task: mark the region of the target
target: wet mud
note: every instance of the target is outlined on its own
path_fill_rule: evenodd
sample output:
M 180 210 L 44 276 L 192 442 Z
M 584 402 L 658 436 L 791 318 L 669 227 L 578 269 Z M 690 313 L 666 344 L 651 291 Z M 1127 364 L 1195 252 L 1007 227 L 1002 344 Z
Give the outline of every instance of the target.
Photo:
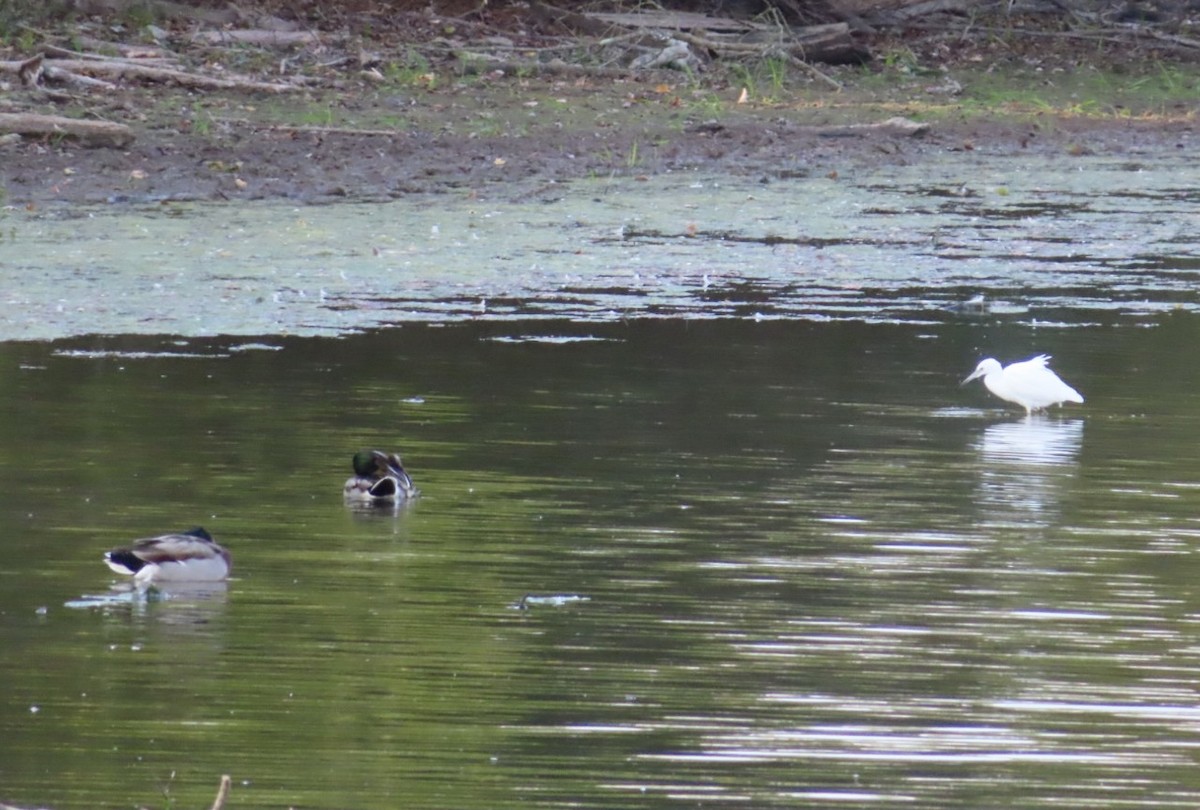
M 1058 156 L 1066 165 L 1084 155 L 1151 157 L 1195 148 L 1196 136 L 1193 121 L 1048 116 L 1016 119 L 997 116 L 936 120 L 918 137 L 868 129 L 850 133 L 828 125 L 832 116 L 822 108 L 685 104 L 675 96 L 615 85 L 585 87 L 523 85 L 497 86 L 454 99 L 374 97 L 359 103 L 355 116 L 371 134 L 354 134 L 355 126 L 279 125 L 280 120 L 296 119 L 307 101 L 297 100 L 263 114 L 263 100 L 222 100 L 223 113 L 210 115 L 203 127 L 195 111 L 173 118 L 174 98 L 158 99 L 155 113 L 136 127 L 137 139 L 126 149 L 88 148 L 66 141 L 38 141 L 5 146 L 1 154 L 3 203 L 16 206 L 171 201 L 292 199 L 304 203 L 391 200 L 432 192 L 513 200 L 556 198 L 556 185 L 578 178 L 646 176 L 695 171 L 764 180 L 816 176 L 833 178 L 855 168 L 935 162 L 948 153 Z M 836 117 L 868 124 L 885 119 L 885 112 L 841 108 Z M 407 105 L 402 120 L 379 126 L 396 103 Z M 238 107 L 256 111 L 239 117 Z

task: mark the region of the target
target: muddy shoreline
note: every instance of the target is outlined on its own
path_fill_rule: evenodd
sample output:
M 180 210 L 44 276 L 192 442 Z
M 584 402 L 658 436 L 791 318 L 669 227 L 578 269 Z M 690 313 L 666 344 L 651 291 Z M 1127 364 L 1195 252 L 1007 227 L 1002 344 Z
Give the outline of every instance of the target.
M 39 20 L 38 28 L 0 44 L 0 57 L 14 65 L 46 53 L 122 62 L 131 68 L 145 55 L 209 85 L 110 74 L 102 89 L 48 81 L 26 86 L 14 74 L 0 74 L 0 112 L 57 116 L 128 126 L 134 139 L 127 147 L 88 147 L 65 136 L 0 135 L 0 205 L 33 208 L 50 205 L 280 199 L 308 203 L 391 200 L 424 194 L 454 194 L 519 200 L 553 198 L 555 185 L 579 178 L 648 176 L 693 171 L 757 179 L 838 176 L 856 168 L 931 162 L 949 152 L 1020 156 L 1124 156 L 1142 160 L 1195 148 L 1200 78 L 1189 51 L 1169 48 L 1170 36 L 1145 36 L 1137 26 L 1107 29 L 1100 37 L 1080 19 L 1063 32 L 1061 14 L 1001 15 L 971 24 L 953 15 L 926 29 L 855 34 L 864 61 L 791 67 L 767 57 L 707 58 L 692 69 L 635 69 L 604 40 L 529 17 L 521 5 L 500 4 L 459 18 L 420 8 L 290 19 L 295 9 L 250 3 L 260 24 L 303 35 L 301 46 L 220 44 L 229 24 L 196 11 L 161 28 L 119 16 Z M 896 116 L 922 123 L 929 130 L 917 137 L 886 131 L 839 132 L 839 126 L 873 126 Z
M 851 134 L 825 131 L 830 115 L 794 107 L 739 108 L 711 117 L 672 110 L 667 100 L 652 99 L 630 111 L 628 88 L 584 89 L 567 99 L 559 86 L 532 88 L 526 82 L 515 97 L 511 85 L 448 104 L 426 99 L 419 123 L 395 127 L 395 135 L 358 135 L 341 128 L 276 126 L 284 114 L 247 120 L 219 119 L 200 133 L 194 119 L 134 121 L 136 140 L 127 149 L 89 148 L 67 142 L 28 141 L 2 148 L 4 204 L 25 207 L 64 204 L 109 204 L 180 201 L 289 199 L 304 203 L 389 200 L 430 193 L 450 193 L 502 199 L 554 198 L 554 185 L 585 177 L 634 177 L 691 171 L 759 178 L 834 177 L 858 167 L 933 161 L 946 152 L 978 152 L 990 155 L 1060 155 L 1065 162 L 1082 155 L 1113 155 L 1141 159 L 1195 148 L 1197 137 L 1193 120 L 978 116 L 966 121 L 935 120 L 920 137 L 868 131 Z M 539 103 L 556 94 L 560 112 L 535 123 L 498 121 L 486 132 L 462 126 L 482 115 Z M 360 101 L 359 117 L 373 121 L 389 111 L 388 99 Z M 870 124 L 884 119 L 879 109 L 841 111 L 840 119 Z M 172 106 L 170 99 L 158 101 L 159 110 Z M 297 108 L 315 103 L 309 100 L 292 102 Z M 572 117 L 575 104 L 584 114 Z

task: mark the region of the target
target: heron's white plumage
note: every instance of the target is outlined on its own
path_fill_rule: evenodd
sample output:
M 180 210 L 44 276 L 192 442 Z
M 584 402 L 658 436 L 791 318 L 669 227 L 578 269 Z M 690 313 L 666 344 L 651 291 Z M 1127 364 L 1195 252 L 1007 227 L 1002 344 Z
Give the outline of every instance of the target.
M 984 358 L 964 383 L 982 377 L 986 387 L 1000 399 L 1020 405 L 1028 412 L 1067 402 L 1084 403 L 1083 397 L 1047 367 L 1048 355 L 1039 355 L 1028 360 L 1003 366 L 993 358 Z

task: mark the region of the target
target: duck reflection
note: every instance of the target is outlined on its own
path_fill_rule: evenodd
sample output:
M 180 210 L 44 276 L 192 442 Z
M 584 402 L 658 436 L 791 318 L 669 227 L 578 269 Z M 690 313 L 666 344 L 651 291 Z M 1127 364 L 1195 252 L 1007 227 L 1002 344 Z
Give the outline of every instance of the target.
M 90 595 L 66 603 L 66 607 L 97 610 L 108 616 L 132 622 L 134 626 L 153 626 L 164 632 L 181 635 L 207 636 L 212 633 L 212 626 L 225 614 L 228 598 L 228 582 L 180 582 L 139 588 L 130 583 L 120 583 L 106 593 Z
M 985 429 L 973 446 L 979 457 L 980 480 L 978 502 L 986 508 L 987 522 L 993 525 L 1048 525 L 1057 515 L 1065 484 L 1074 477 L 1082 444 L 1084 420 L 1059 420 L 1035 414 L 1019 420 L 992 425 Z
M 356 521 L 369 521 L 384 518 L 398 518 L 404 515 L 411 509 L 416 509 L 417 499 L 401 499 L 390 501 L 346 501 L 347 513 Z

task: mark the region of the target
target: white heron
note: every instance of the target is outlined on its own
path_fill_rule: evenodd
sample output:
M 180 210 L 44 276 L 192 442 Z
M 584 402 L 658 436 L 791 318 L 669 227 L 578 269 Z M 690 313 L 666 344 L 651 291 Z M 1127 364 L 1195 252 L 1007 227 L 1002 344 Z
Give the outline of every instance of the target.
M 982 376 L 986 387 L 1000 399 L 1020 405 L 1026 409 L 1027 413 L 1065 402 L 1084 403 L 1084 398 L 1046 366 L 1050 355 L 1039 355 L 1028 360 L 1004 366 L 991 357 L 981 360 L 971 375 L 964 380 L 963 385 Z

